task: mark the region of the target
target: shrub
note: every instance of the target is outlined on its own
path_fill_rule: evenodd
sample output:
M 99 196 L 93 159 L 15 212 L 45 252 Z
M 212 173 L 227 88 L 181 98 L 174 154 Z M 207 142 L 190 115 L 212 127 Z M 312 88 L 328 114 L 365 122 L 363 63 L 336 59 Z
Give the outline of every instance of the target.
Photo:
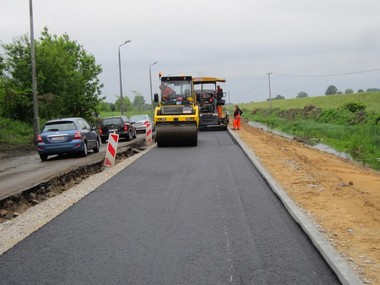
M 357 112 L 358 111 L 365 111 L 366 107 L 367 107 L 364 103 L 360 102 L 350 102 L 343 105 L 343 109 L 348 110 L 353 113 Z

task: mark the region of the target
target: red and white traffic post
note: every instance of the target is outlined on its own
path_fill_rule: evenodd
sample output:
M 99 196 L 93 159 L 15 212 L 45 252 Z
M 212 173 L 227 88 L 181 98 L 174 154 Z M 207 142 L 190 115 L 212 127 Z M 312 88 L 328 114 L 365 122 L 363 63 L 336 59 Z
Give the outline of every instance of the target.
M 119 137 L 119 135 L 114 133 L 110 133 L 109 136 L 108 140 L 106 153 L 105 162 L 104 161 L 105 166 L 109 166 L 110 167 L 114 165 L 116 156 L 118 143 Z
M 152 136 L 152 123 L 151 125 L 148 121 L 146 124 L 145 122 L 146 128 L 146 144 L 148 145 L 152 144 L 153 141 Z

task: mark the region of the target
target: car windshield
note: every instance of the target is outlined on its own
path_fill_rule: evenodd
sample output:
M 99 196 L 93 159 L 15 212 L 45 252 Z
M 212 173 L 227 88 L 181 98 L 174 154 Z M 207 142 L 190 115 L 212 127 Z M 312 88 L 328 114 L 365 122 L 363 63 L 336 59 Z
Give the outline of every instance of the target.
M 161 95 L 162 103 L 165 104 L 170 104 L 185 105 L 189 104 L 192 99 L 191 96 L 191 83 L 188 81 L 175 81 L 171 82 L 167 81 L 168 82 L 162 82 L 161 89 Z
M 43 132 L 62 131 L 75 130 L 77 129 L 73 121 L 60 121 L 59 122 L 55 122 L 47 123 L 44 127 L 42 131 Z
M 102 124 L 105 126 L 114 125 L 121 124 L 121 122 L 120 118 L 111 118 L 107 119 L 104 119 Z
M 147 116 L 145 115 L 135 115 L 131 117 L 130 116 L 130 120 L 133 122 L 141 121 L 146 120 L 147 120 Z

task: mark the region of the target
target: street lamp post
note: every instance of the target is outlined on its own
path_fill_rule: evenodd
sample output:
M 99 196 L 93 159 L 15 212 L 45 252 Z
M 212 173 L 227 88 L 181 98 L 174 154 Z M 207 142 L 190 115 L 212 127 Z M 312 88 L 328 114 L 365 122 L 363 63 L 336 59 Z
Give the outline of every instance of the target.
M 150 88 L 151 102 L 153 108 L 153 99 L 152 88 L 152 84 L 151 71 L 151 67 L 159 62 L 157 62 L 157 61 L 155 62 L 150 65 L 149 66 L 149 70 L 150 84 Z
M 121 109 L 121 115 L 124 115 L 124 105 L 123 98 L 122 81 L 121 65 L 120 48 L 120 47 L 132 41 L 130 40 L 128 40 L 123 43 L 124 44 L 119 45 L 118 49 L 118 53 L 119 69 L 119 77 L 120 91 Z
M 32 83 L 33 105 L 33 115 L 34 137 L 34 142 L 37 143 L 38 133 L 39 135 L 40 129 L 39 125 L 38 104 L 37 89 L 36 70 L 35 51 L 34 38 L 33 17 L 33 7 L 32 0 L 29 0 L 30 23 L 30 30 L 31 52 L 31 56 L 32 78 Z

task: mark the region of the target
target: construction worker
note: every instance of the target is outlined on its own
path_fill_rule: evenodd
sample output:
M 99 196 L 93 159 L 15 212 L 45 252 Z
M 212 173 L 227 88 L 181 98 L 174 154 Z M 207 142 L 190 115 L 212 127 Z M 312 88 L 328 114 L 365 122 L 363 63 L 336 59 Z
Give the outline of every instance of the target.
M 162 93 L 162 97 L 163 101 L 165 101 L 169 100 L 170 96 L 170 95 L 174 94 L 173 88 L 172 90 L 168 85 L 164 84 L 163 83 L 164 87 L 164 91 Z M 161 89 L 161 85 L 159 88 Z
M 223 110 L 222 105 L 218 105 L 217 107 L 217 111 L 219 119 L 221 119 L 223 116 Z
M 234 116 L 233 129 L 238 130 L 240 129 L 241 124 L 240 119 L 241 121 L 241 116 L 243 112 L 241 110 L 236 104 L 234 107 Z
M 216 92 L 217 96 L 217 100 L 219 101 L 221 100 L 223 96 L 223 91 L 222 89 L 218 84 Z

